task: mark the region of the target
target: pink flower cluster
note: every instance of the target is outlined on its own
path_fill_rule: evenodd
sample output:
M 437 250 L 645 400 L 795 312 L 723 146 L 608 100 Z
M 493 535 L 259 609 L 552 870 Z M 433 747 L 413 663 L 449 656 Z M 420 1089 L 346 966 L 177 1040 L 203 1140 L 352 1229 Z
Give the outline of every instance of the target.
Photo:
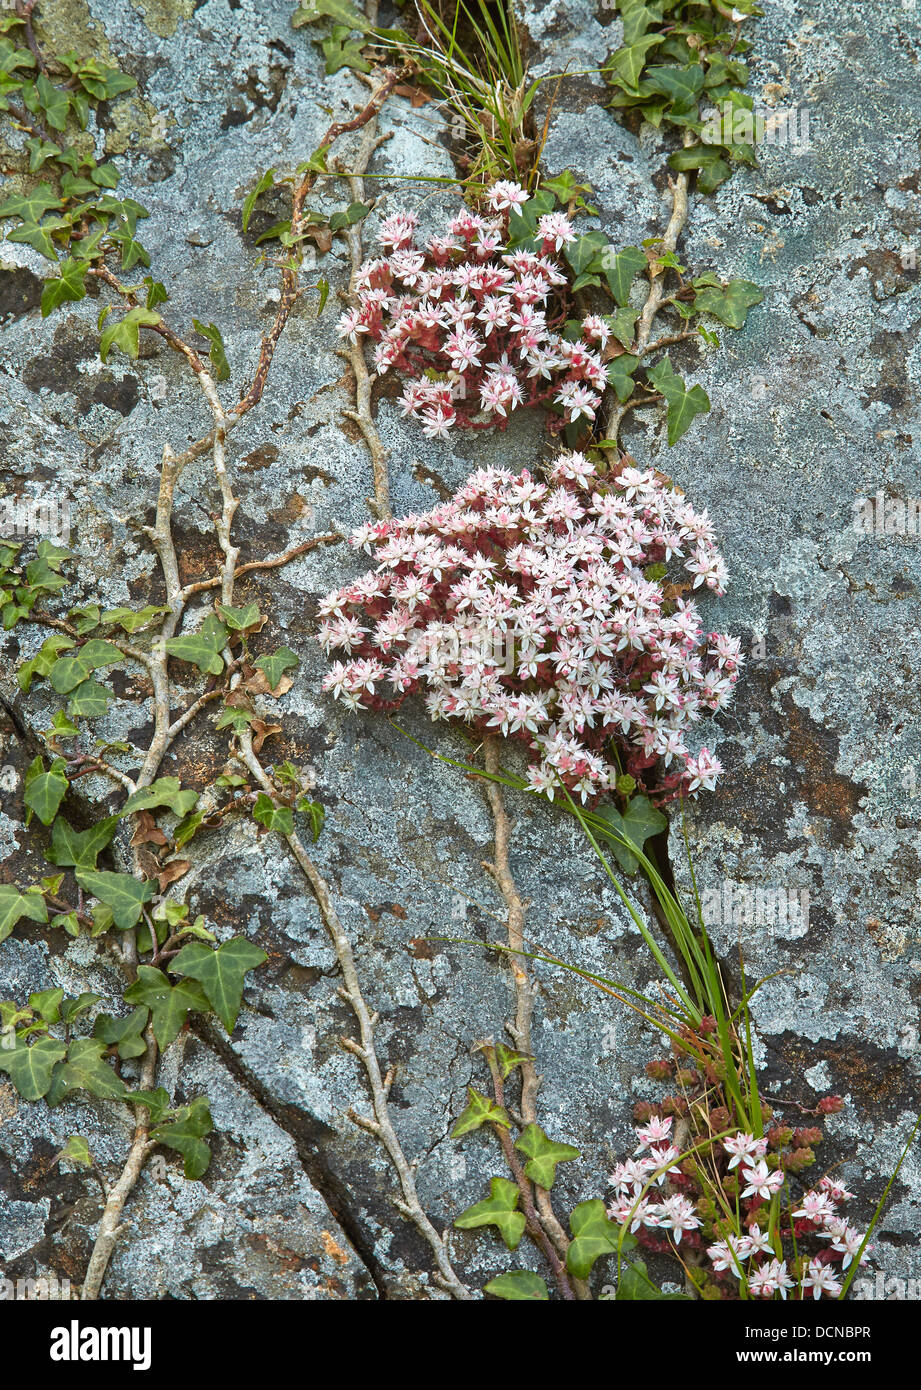
M 566 313 L 565 290 L 570 278 L 560 265 L 560 250 L 576 237 L 571 223 L 562 213 L 547 213 L 535 223 L 541 251 L 507 250 L 509 212 L 529 200 L 520 185 L 500 181 L 486 195 L 491 219 L 465 209 L 449 222 L 445 233 L 428 238 L 421 249 L 415 245 L 416 216 L 400 212 L 383 221 L 378 238 L 387 255 L 364 263 L 356 278 L 357 305 L 341 315 L 338 333 L 354 344 L 362 334 L 375 343 L 374 361 L 379 375 L 392 367 L 411 379 L 403 389 L 403 414 L 419 418 L 428 437 L 447 437 L 451 427 L 504 427 L 513 410 L 541 403 L 558 408 L 557 425 L 593 419 L 608 379 L 599 353 L 611 334 L 603 319 L 594 315 L 583 320 L 581 341 L 570 342 L 559 334 Z
M 427 513 L 364 525 L 351 541 L 375 556 L 377 569 L 321 601 L 319 640 L 327 652 L 342 651 L 322 686 L 352 708 L 395 709 L 409 693 L 423 689 L 431 718 L 461 721 L 474 729 L 522 739 L 535 754 L 527 773 L 531 789 L 551 797 L 562 784 L 585 802 L 613 789 L 622 767 L 642 789 L 661 800 L 713 787 L 722 766 L 706 748 L 693 754 L 686 741 L 695 723 L 728 703 L 741 661 L 738 640 L 702 629 L 698 607 L 681 591 L 704 586 L 722 595 L 726 574 L 706 511 L 698 514 L 665 478 L 627 463 L 602 478 L 580 453 L 563 453 L 540 482 L 527 471 L 481 470 L 450 500 Z M 662 573 L 668 560 L 682 561 L 684 583 L 667 586 Z
M 731 1277 L 754 1298 L 786 1297 L 795 1288 L 795 1297 L 838 1297 L 842 1288 L 840 1276 L 860 1254 L 865 1237 L 838 1214 L 838 1206 L 854 1195 L 829 1177 L 822 1177 L 817 1188 L 806 1192 L 798 1208 L 781 1214 L 782 1233 L 795 1237 L 799 1259 L 790 1267 L 768 1232 L 760 1228 L 757 1211 L 783 1189 L 787 1178 L 783 1169 L 768 1167 L 768 1140 L 739 1132 L 721 1141 L 724 1153 L 729 1156 L 728 1172 L 741 1165 L 739 1229 L 705 1247 L 710 1270 L 719 1282 Z M 656 1199 L 659 1188 L 691 1186 L 679 1165 L 681 1154 L 671 1141 L 672 1118 L 653 1114 L 647 1123 L 636 1128 L 638 1144 L 633 1157 L 615 1168 L 610 1179 L 616 1197 L 608 1209 L 610 1219 L 640 1235 L 641 1242 L 655 1249 L 661 1249 L 660 1232 L 678 1247 L 684 1234 L 702 1250 L 704 1243 L 696 1233 L 706 1224 L 695 1201 L 680 1190 Z M 803 1242 L 809 1237 L 829 1243 L 820 1253 L 807 1259 L 803 1255 Z

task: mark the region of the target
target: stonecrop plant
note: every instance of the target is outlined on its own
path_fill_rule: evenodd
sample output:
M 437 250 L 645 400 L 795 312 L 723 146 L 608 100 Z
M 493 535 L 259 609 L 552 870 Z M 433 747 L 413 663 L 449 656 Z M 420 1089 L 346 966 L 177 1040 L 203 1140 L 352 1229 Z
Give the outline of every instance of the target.
M 594 419 L 608 380 L 600 353 L 611 333 L 602 317 L 592 315 L 583 320 L 575 340 L 565 336 L 569 278 L 560 253 L 577 238 L 571 220 L 561 211 L 544 212 L 533 226 L 535 250 L 513 245 L 511 217 L 530 200 L 522 186 L 510 181 L 499 181 L 485 195 L 490 218 L 465 208 L 450 220 L 445 231 L 416 245 L 417 216 L 403 211 L 384 220 L 377 238 L 387 255 L 365 262 L 355 279 L 358 304 L 341 315 L 338 333 L 354 344 L 362 334 L 375 343 L 373 358 L 379 376 L 392 368 L 409 378 L 403 390 L 403 413 L 418 418 L 427 437 L 447 437 L 451 428 L 503 427 L 516 409 L 543 404 L 549 409 L 551 429 Z
M 864 1260 L 867 1235 L 849 1225 L 838 1209 L 854 1195 L 828 1174 L 797 1197 L 790 1191 L 790 1179 L 815 1163 L 814 1149 L 824 1138 L 818 1126 L 794 1128 L 775 1122 L 761 1135 L 732 1130 L 726 1107 L 700 1111 L 707 1119 L 697 1127 L 697 1141 L 682 1153 L 675 1139 L 687 1130 L 688 1103 L 680 1097 L 670 1097 L 667 1107 L 638 1103 L 635 1154 L 617 1165 L 609 1178 L 615 1195 L 607 1210 L 610 1218 L 649 1252 L 673 1256 L 684 1268 L 687 1283 L 707 1300 L 838 1298 L 850 1267 Z M 817 1103 L 817 1117 L 843 1108 L 839 1097 L 829 1096 Z
M 319 640 L 327 651 L 344 650 L 324 680 L 324 688 L 351 707 L 395 710 L 410 692 L 423 691 L 431 718 L 461 721 L 477 731 L 522 739 L 535 754 L 528 771 L 530 789 L 552 796 L 561 785 L 586 802 L 614 789 L 640 790 L 662 801 L 714 786 L 721 765 L 706 747 L 690 751 L 693 726 L 729 701 L 741 661 L 738 639 L 705 631 L 690 591 L 703 586 L 722 595 L 727 571 L 714 543 L 712 523 L 661 475 L 625 463 L 603 478 L 581 453 L 562 453 L 541 482 L 527 471 L 478 470 L 453 499 L 427 513 L 364 525 L 351 542 L 375 555 L 377 570 L 328 595 L 321 603 Z M 681 561 L 680 583 L 666 583 L 668 561 Z

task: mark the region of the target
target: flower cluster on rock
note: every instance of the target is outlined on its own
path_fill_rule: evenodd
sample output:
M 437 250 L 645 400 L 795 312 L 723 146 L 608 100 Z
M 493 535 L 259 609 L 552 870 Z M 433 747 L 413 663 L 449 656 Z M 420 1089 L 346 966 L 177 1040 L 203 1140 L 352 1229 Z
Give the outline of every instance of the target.
M 673 1117 L 654 1112 L 636 1128 L 637 1146 L 633 1156 L 615 1168 L 610 1179 L 615 1197 L 608 1210 L 611 1219 L 630 1230 L 646 1248 L 660 1252 L 673 1251 L 682 1243 L 694 1249 L 708 1276 L 711 1290 L 726 1298 L 738 1297 L 741 1287 L 749 1297 L 786 1299 L 792 1289 L 796 1298 L 838 1297 L 842 1289 L 841 1277 L 856 1258 L 863 1259 L 864 1234 L 850 1226 L 837 1209 L 853 1195 L 827 1175 L 794 1206 L 789 1200 L 770 1231 L 768 1227 L 772 1201 L 787 1186 L 787 1167 L 794 1171 L 796 1166 L 768 1156 L 772 1137 L 735 1132 L 713 1146 L 713 1175 L 702 1185 L 696 1163 L 687 1164 L 672 1140 Z M 811 1130 L 793 1135 L 800 1151 L 804 1151 L 804 1138 L 819 1142 Z M 723 1188 L 723 1200 L 715 1203 L 710 1192 L 718 1179 Z M 788 1237 L 795 1253 L 784 1253 L 783 1238 Z M 806 1247 L 821 1241 L 817 1254 Z M 716 1169 L 726 1169 L 716 1178 Z
M 319 639 L 327 653 L 340 652 L 323 686 L 351 708 L 396 709 L 407 695 L 422 690 L 431 718 L 461 721 L 473 730 L 523 739 L 533 755 L 527 776 L 532 790 L 552 796 L 561 784 L 585 803 L 613 789 L 623 772 L 659 801 L 713 787 L 722 767 L 706 747 L 690 751 L 694 725 L 729 701 L 741 662 L 739 640 L 704 630 L 692 592 L 704 586 L 722 595 L 727 574 L 706 512 L 696 512 L 667 478 L 626 461 L 602 477 L 582 454 L 566 452 L 549 469 L 546 480 L 493 468 L 477 471 L 451 500 L 426 513 L 364 525 L 351 541 L 375 556 L 376 569 L 321 602 Z M 665 579 L 673 561 L 676 583 Z
M 611 333 L 601 316 L 589 316 L 581 324 L 581 337 L 572 342 L 562 334 L 569 277 L 560 260 L 561 250 L 576 237 L 571 221 L 562 213 L 546 213 L 535 222 L 539 250 L 509 249 L 509 214 L 529 200 L 520 185 L 499 181 L 486 194 L 490 218 L 466 209 L 450 220 L 445 231 L 416 246 L 417 217 L 401 211 L 383 221 L 378 238 L 385 255 L 362 264 L 354 287 L 358 303 L 339 318 L 338 334 L 355 344 L 362 334 L 375 343 L 374 362 L 379 375 L 392 368 L 409 378 L 403 392 L 403 413 L 418 418 L 427 437 L 446 437 L 452 428 L 503 426 L 516 409 L 541 403 L 554 410 L 557 427 L 594 418 L 607 380 L 600 354 Z

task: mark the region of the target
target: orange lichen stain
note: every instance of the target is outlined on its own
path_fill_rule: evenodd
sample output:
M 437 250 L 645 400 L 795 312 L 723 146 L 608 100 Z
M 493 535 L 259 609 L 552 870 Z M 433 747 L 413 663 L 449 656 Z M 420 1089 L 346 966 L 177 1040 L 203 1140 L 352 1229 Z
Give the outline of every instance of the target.
M 348 1263 L 349 1256 L 337 1243 L 329 1231 L 323 1231 L 321 1234 L 321 1242 L 324 1248 L 325 1252 L 340 1264 Z

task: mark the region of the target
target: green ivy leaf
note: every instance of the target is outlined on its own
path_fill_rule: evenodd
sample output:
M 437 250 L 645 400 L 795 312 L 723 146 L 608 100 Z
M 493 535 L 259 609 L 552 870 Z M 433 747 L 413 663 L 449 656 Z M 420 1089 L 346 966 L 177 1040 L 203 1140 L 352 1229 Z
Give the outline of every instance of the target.
M 317 843 L 325 821 L 325 808 L 321 803 L 312 801 L 305 795 L 297 800 L 295 808 L 299 814 L 306 815 L 309 819 L 311 830 L 312 842 Z
M 328 75 L 333 75 L 345 66 L 354 71 L 371 73 L 371 64 L 364 58 L 360 44 L 350 40 L 349 35 L 353 26 L 334 25 L 329 38 L 323 40 L 320 45 L 326 61 L 325 70 Z
M 80 684 L 71 694 L 67 704 L 67 715 L 71 718 L 97 718 L 105 715 L 108 707 L 108 701 L 112 696 L 112 692 L 105 686 L 93 679 L 88 679 Z
M 120 816 L 166 806 L 181 818 L 187 816 L 196 806 L 198 799 L 198 793 L 191 789 L 181 790 L 179 778 L 166 776 L 158 778 L 149 786 L 138 790 L 130 795 L 121 809 Z
M 73 648 L 75 644 L 71 639 L 62 634 L 55 633 L 44 642 L 38 653 L 18 668 L 17 679 L 22 693 L 29 693 L 33 677 L 47 678 L 61 651 Z
M 0 1070 L 7 1073 L 19 1094 L 27 1101 L 35 1101 L 46 1095 L 51 1085 L 53 1069 L 67 1053 L 64 1044 L 50 1037 L 40 1037 L 31 1046 L 12 1035 L 15 1044 L 11 1047 L 5 1044 L 0 1049 Z
M 125 991 L 124 998 L 128 1004 L 145 1006 L 151 1010 L 153 1032 L 162 1051 L 176 1038 L 190 1011 L 210 1013 L 209 1002 L 200 984 L 193 980 L 184 980 L 172 987 L 163 972 L 153 967 L 140 964 L 136 981 Z
M 730 328 L 739 329 L 744 327 L 749 309 L 764 300 L 764 294 L 755 283 L 742 279 L 733 280 L 726 284 L 706 284 L 706 280 L 717 277 L 703 277 L 694 283 L 695 293 L 694 307 L 699 312 L 708 312 Z
M 184 1157 L 184 1173 L 187 1178 L 193 1180 L 201 1178 L 209 1165 L 212 1153 L 202 1137 L 212 1132 L 213 1126 L 207 1097 L 197 1097 L 190 1105 L 176 1111 L 172 1119 L 154 1128 L 151 1132 L 151 1139 L 179 1152 Z
M 113 665 L 122 660 L 122 653 L 112 643 L 99 639 L 92 639 L 74 651 L 73 655 L 59 658 L 55 663 L 50 673 L 50 681 L 57 694 L 68 694 L 89 677 L 93 670 Z
M 639 862 L 636 856 L 622 840 L 626 840 L 639 851 L 644 852 L 645 840 L 666 830 L 668 823 L 666 816 L 655 808 L 647 796 L 640 795 L 631 798 L 623 815 L 614 806 L 606 805 L 596 810 L 595 815 L 611 827 L 610 833 L 595 825 L 594 832 L 609 842 L 618 861 L 626 872 L 633 874 L 636 870 Z
M 56 1067 L 47 1097 L 48 1105 L 55 1106 L 74 1090 L 84 1090 L 102 1099 L 124 1099 L 127 1094 L 127 1087 L 112 1067 L 104 1058 L 105 1044 L 94 1038 L 77 1038 L 70 1043 L 67 1053 L 67 1059 Z
M 134 307 L 121 319 L 102 332 L 100 343 L 100 356 L 103 363 L 107 362 L 109 353 L 112 347 L 117 347 L 131 358 L 136 360 L 139 354 L 139 331 L 142 326 L 152 327 L 162 323 L 161 315 L 144 307 Z M 123 269 L 129 269 L 131 265 L 123 265 Z
M 92 992 L 83 992 L 77 996 L 66 996 L 61 1005 L 61 1020 L 68 1026 L 72 1024 L 79 1014 L 86 1011 L 99 1001 L 101 996 Z
M 286 836 L 293 834 L 294 828 L 292 807 L 276 805 L 269 796 L 264 793 L 260 793 L 253 807 L 253 818 L 269 830 L 275 830 L 280 834 Z
M 204 816 L 203 812 L 194 811 L 184 817 L 176 827 L 174 834 L 174 845 L 177 851 L 192 839 L 203 822 Z
M 127 874 L 104 871 L 94 871 L 77 869 L 76 875 L 79 885 L 87 892 L 98 899 L 111 909 L 114 925 L 123 931 L 133 928 L 141 918 L 143 907 L 154 895 L 156 885 L 153 880 L 141 880 Z
M 622 403 L 626 402 L 633 393 L 635 386 L 632 374 L 639 364 L 639 358 L 626 353 L 622 353 L 610 361 L 606 367 L 607 380 L 613 386 L 618 399 Z
M 300 4 L 294 14 L 291 23 L 295 28 L 316 22 L 324 18 L 331 18 L 339 25 L 365 32 L 371 27 L 365 14 L 347 0 L 308 0 L 308 3 Z
M 149 1008 L 145 1005 L 140 1005 L 125 1017 L 116 1019 L 107 1014 L 99 1014 L 94 1021 L 93 1036 L 108 1047 L 115 1046 L 119 1057 L 125 1060 L 144 1055 L 147 1045 L 143 1035 L 149 1016 Z
M 0 206 L 0 219 L 17 216 L 28 222 L 39 222 L 45 213 L 53 209 L 59 209 L 63 206 L 61 200 L 57 197 L 49 183 L 42 182 L 28 194 L 15 193 L 6 198 Z
M 514 1250 L 520 1242 L 526 1226 L 525 1214 L 517 1210 L 520 1193 L 517 1184 L 507 1179 L 495 1177 L 490 1180 L 491 1193 L 489 1197 L 472 1206 L 456 1218 L 454 1225 L 460 1229 L 474 1229 L 489 1225 L 495 1225 L 508 1248 Z
M 17 885 L 10 883 L 0 883 L 0 941 L 5 941 L 8 936 L 22 917 L 28 917 L 29 922 L 47 922 L 50 915 L 39 888 L 26 888 L 25 892 L 19 892 Z
M 530 1271 L 520 1270 L 501 1274 L 485 1285 L 484 1292 L 508 1301 L 549 1301 L 549 1295 L 546 1284 L 542 1278 Z
M 331 232 L 335 233 L 362 220 L 370 210 L 370 205 L 354 200 L 346 209 L 333 213 L 328 224 Z
M 60 278 L 46 280 L 41 299 L 41 316 L 46 317 L 63 302 L 78 301 L 86 296 L 85 278 L 88 268 L 88 263 L 69 258 L 60 265 Z
M 209 358 L 216 380 L 221 381 L 228 380 L 231 374 L 221 333 L 216 324 L 212 322 L 206 326 L 202 321 L 193 318 L 193 326 L 196 331 L 207 339 L 210 345 Z
M 209 614 L 198 632 L 169 639 L 166 643 L 166 650 L 171 654 L 196 666 L 203 674 L 218 675 L 223 671 L 223 659 L 220 655 L 227 641 L 227 629 L 213 614 Z
M 68 790 L 69 782 L 64 774 L 65 762 L 61 759 L 56 759 L 52 762 L 50 770 L 46 772 L 40 755 L 32 763 L 26 773 L 25 780 L 24 801 L 26 806 L 37 815 L 40 821 L 46 826 L 51 824 Z
M 499 1066 L 503 1079 L 507 1079 L 513 1070 L 526 1060 L 533 1060 L 530 1054 L 525 1054 L 509 1048 L 500 1042 L 496 1047 L 496 1060 Z
M 53 1024 L 60 1021 L 60 1006 L 64 996 L 64 990 L 59 988 L 35 992 L 29 995 L 29 1005 L 46 1023 Z
M 639 247 L 628 246 L 612 257 L 605 257 L 604 270 L 610 291 L 618 304 L 623 307 L 627 304 L 633 282 L 637 274 L 648 266 L 647 257 Z
M 80 1167 L 92 1168 L 94 1160 L 87 1141 L 83 1136 L 73 1135 L 68 1138 L 64 1147 L 57 1156 L 58 1161 L 63 1159 Z
M 254 664 L 256 668 L 262 670 L 269 686 L 272 691 L 276 690 L 285 671 L 298 665 L 300 659 L 290 648 L 283 646 L 273 654 L 259 657 Z
M 468 1104 L 451 1131 L 451 1138 L 458 1138 L 467 1133 L 475 1130 L 487 1122 L 500 1125 L 507 1129 L 511 1129 L 511 1122 L 506 1110 L 484 1095 L 475 1090 L 472 1086 L 468 1086 Z
M 515 1142 L 514 1148 L 527 1155 L 529 1161 L 525 1164 L 524 1171 L 529 1178 L 541 1187 L 549 1190 L 555 1181 L 557 1163 L 574 1160 L 580 1156 L 580 1151 L 572 1145 L 558 1143 L 549 1139 L 541 1127 L 535 1123 L 530 1123 Z
M 607 71 L 610 76 L 631 90 L 636 90 L 650 50 L 664 42 L 664 34 L 640 36 L 632 43 L 621 48 L 612 55 Z
M 63 816 L 59 816 L 54 823 L 50 848 L 46 851 L 45 858 L 52 864 L 86 870 L 95 870 L 99 853 L 110 843 L 119 818 L 115 816 L 108 817 L 96 823 L 86 831 L 76 831 Z
M 687 430 L 697 415 L 710 411 L 709 397 L 700 385 L 695 385 L 689 391 L 682 378 L 675 373 L 667 354 L 663 359 L 647 372 L 648 379 L 664 397 L 667 403 L 668 444 L 672 447 Z
M 250 219 L 258 198 L 274 186 L 275 178 L 275 168 L 269 168 L 259 179 L 256 185 L 247 196 L 244 202 L 242 212 L 242 229 L 245 235 L 247 231 Z
M 701 64 L 697 63 L 684 68 L 668 66 L 652 66 L 645 75 L 644 85 L 670 99 L 674 113 L 685 114 L 696 109 L 697 99 L 704 86 L 704 72 Z
M 104 625 L 116 625 L 120 627 L 127 633 L 133 633 L 150 625 L 153 620 L 169 611 L 167 607 L 160 605 L 148 605 L 139 610 L 134 610 L 127 607 L 118 607 L 104 611 L 100 615 L 97 609 L 97 621 Z
M 268 960 L 266 953 L 243 937 L 233 937 L 213 951 L 199 942 L 191 942 L 183 948 L 171 963 L 171 970 L 199 981 L 228 1034 L 232 1032 L 241 1006 L 244 975 Z
M 628 1250 L 636 1246 L 636 1240 L 608 1217 L 603 1200 L 593 1199 L 579 1204 L 573 1209 L 570 1218 L 570 1226 L 573 1237 L 567 1253 L 566 1265 L 569 1272 L 577 1278 L 587 1279 L 597 1258 L 617 1252 L 623 1234 L 622 1249 Z
M 220 615 L 222 620 L 231 631 L 244 631 L 259 624 L 261 616 L 258 603 L 252 603 L 243 607 L 220 606 Z

